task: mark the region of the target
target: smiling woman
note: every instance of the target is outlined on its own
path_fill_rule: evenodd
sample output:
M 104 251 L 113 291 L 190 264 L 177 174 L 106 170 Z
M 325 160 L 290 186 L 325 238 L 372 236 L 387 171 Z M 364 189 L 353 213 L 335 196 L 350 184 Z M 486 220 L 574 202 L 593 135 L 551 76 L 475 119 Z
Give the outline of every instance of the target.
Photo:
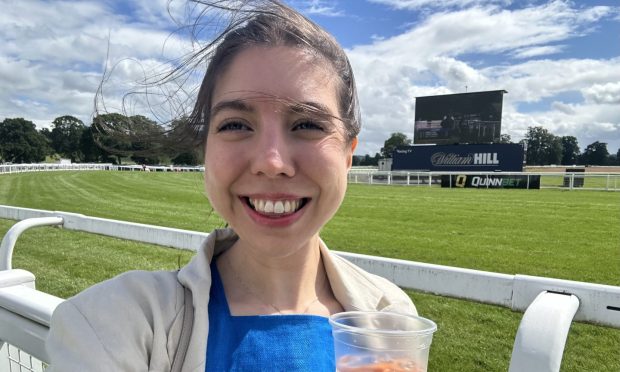
M 344 52 L 331 36 L 294 10 L 276 1 L 217 1 L 209 5 L 244 17 L 234 20 L 216 40 L 207 59 L 208 67 L 187 127 L 205 150 L 205 187 L 212 206 L 230 227 L 213 231 L 193 260 L 178 272 L 131 272 L 92 287 L 59 306 L 52 319 L 48 350 L 54 371 L 318 371 L 335 371 L 334 343 L 327 317 L 344 310 L 387 311 L 416 314 L 416 309 L 408 296 L 391 282 L 370 274 L 331 253 L 319 236 L 320 230 L 333 217 L 343 201 L 360 123 L 353 72 Z

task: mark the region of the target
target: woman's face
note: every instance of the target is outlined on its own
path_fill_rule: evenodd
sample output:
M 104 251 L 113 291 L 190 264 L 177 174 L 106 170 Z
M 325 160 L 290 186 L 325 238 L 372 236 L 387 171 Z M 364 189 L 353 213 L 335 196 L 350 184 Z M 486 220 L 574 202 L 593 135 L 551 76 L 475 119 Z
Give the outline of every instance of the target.
M 218 80 L 213 95 L 210 124 L 205 157 L 205 182 L 209 199 L 214 208 L 239 235 L 241 240 L 266 249 L 272 255 L 286 255 L 310 241 L 338 209 L 344 196 L 354 146 L 346 140 L 344 126 L 340 121 L 313 112 L 306 107 L 312 107 L 335 117 L 339 116 L 336 85 L 330 66 L 323 66 L 303 51 L 288 47 L 257 47 L 249 48 L 239 53 Z

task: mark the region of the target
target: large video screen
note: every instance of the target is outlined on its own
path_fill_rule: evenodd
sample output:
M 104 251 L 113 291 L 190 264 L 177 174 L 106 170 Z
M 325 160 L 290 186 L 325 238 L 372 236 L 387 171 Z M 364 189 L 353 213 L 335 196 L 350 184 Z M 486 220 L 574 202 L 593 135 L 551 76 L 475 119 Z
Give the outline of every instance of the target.
M 504 90 L 478 92 L 420 97 L 416 97 L 416 102 L 414 132 L 414 144 L 474 144 L 498 142 L 500 138 L 502 109 Z

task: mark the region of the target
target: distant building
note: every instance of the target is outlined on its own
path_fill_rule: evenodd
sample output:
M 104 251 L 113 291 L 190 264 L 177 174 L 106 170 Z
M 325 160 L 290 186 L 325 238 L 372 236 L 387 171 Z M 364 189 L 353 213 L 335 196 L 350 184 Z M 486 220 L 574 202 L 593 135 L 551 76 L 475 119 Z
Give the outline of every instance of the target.
M 387 158 L 383 159 L 379 159 L 378 162 L 378 170 L 381 171 L 391 171 L 392 169 L 392 158 Z

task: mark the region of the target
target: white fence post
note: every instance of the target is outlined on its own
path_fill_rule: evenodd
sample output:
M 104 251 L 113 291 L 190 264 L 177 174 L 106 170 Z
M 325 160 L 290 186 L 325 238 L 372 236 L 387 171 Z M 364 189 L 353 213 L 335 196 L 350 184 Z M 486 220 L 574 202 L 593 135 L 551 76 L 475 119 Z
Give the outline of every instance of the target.
M 63 224 L 63 219 L 60 217 L 41 217 L 37 218 L 32 218 L 23 220 L 13 225 L 5 235 L 0 244 L 0 270 L 12 270 L 12 252 L 17 239 L 24 231 L 32 227 L 54 225 L 59 225 Z
M 565 345 L 571 323 L 576 312 L 579 307 L 579 300 L 575 295 L 547 292 L 541 292 L 526 310 L 518 329 L 511 358 L 509 372 L 535 371 L 540 372 L 559 372 Z

